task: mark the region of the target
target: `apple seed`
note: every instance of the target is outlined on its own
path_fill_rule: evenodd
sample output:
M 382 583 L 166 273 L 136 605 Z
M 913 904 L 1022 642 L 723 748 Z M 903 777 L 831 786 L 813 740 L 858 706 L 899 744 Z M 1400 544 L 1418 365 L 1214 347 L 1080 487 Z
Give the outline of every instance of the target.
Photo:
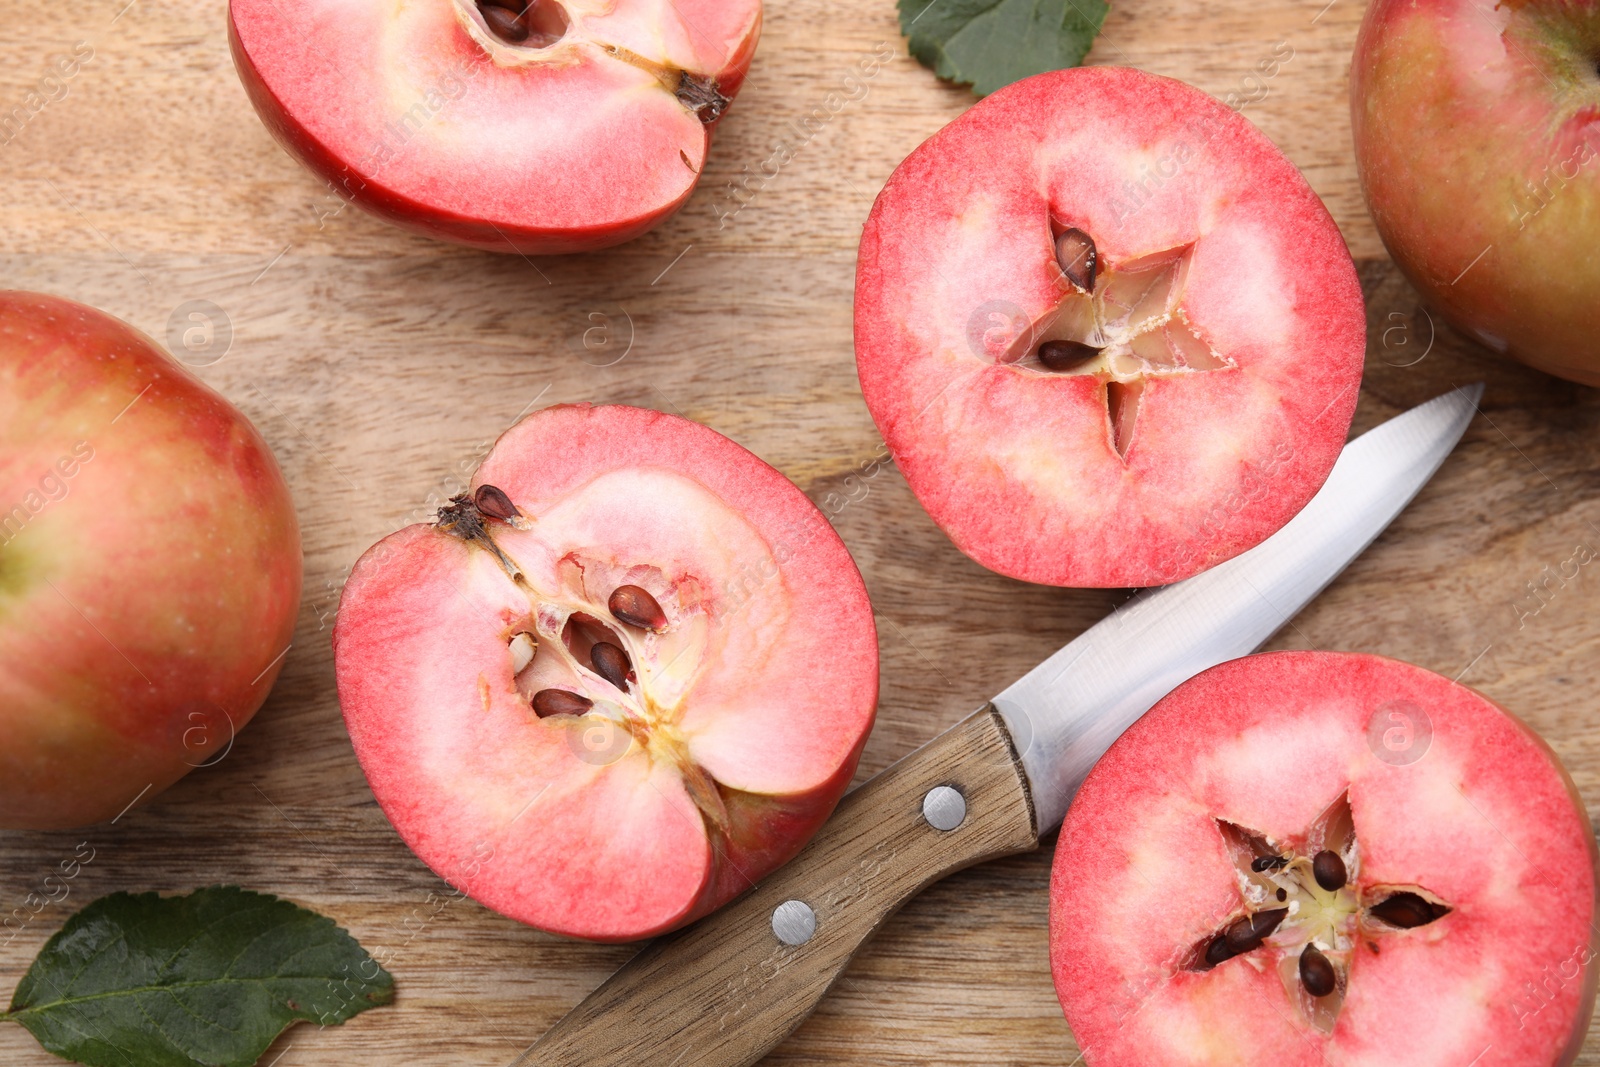
M 1068 228 L 1055 239 L 1055 253 L 1058 266 L 1069 282 L 1085 292 L 1092 292 L 1095 285 L 1097 266 L 1097 250 L 1094 242 L 1086 232 L 1075 228 Z
M 665 628 L 668 620 L 657 600 L 646 589 L 630 584 L 617 587 L 608 598 L 608 609 L 614 617 L 625 623 L 647 630 L 659 632 Z
M 1236 955 L 1230 948 L 1225 935 L 1218 935 L 1211 940 L 1204 953 L 1204 962 L 1208 968 L 1217 966 Z
M 1338 853 L 1324 849 L 1313 858 L 1313 875 L 1318 885 L 1325 890 L 1332 892 L 1343 888 L 1347 881 L 1347 872 L 1345 863 Z
M 540 718 L 556 715 L 582 715 L 593 706 L 593 701 L 579 694 L 567 690 L 551 688 L 538 691 L 532 698 L 533 709 Z
M 520 511 L 505 492 L 496 486 L 485 484 L 477 489 L 474 495 L 474 505 L 485 515 L 504 521 L 508 521 L 521 515 Z
M 590 651 L 591 664 L 596 673 L 620 690 L 624 690 L 632 667 L 627 653 L 617 645 L 602 641 L 594 644 Z
M 502 39 L 511 43 L 520 43 L 526 40 L 528 36 L 527 26 L 518 15 L 504 7 L 492 4 L 480 5 L 480 10 L 489 28 Z
M 1048 340 L 1039 345 L 1038 354 L 1039 362 L 1048 370 L 1060 372 L 1073 370 L 1092 360 L 1100 354 L 1100 350 L 1088 344 L 1071 340 Z
M 1413 928 L 1433 922 L 1449 911 L 1433 904 L 1418 894 L 1402 891 L 1390 896 L 1370 909 L 1372 915 L 1390 925 L 1405 929 Z
M 1241 918 L 1228 927 L 1224 936 L 1231 955 L 1239 955 L 1259 947 L 1267 937 L 1271 935 L 1288 915 L 1288 908 L 1277 908 L 1263 911 Z
M 1312 944 L 1307 944 L 1301 954 L 1299 960 L 1299 974 L 1305 990 L 1314 997 L 1323 998 L 1333 992 L 1337 985 L 1337 975 L 1333 965 L 1325 955 Z

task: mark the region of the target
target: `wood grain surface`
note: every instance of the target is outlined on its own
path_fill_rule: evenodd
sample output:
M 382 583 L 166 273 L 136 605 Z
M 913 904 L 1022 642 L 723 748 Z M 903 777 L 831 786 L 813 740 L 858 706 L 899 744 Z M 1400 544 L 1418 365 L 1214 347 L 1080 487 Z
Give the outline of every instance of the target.
M 927 519 L 891 465 L 860 398 L 851 353 L 851 290 L 858 232 L 877 189 L 904 154 L 971 103 L 907 58 L 890 0 L 795 0 L 773 4 L 747 85 L 722 126 L 701 188 L 681 215 L 637 242 L 601 255 L 527 260 L 450 248 L 399 232 L 335 201 L 264 133 L 231 69 L 222 0 L 0 0 L 0 113 L 25 104 L 57 55 L 87 41 L 94 56 L 0 147 L 0 283 L 68 295 L 123 317 L 161 340 L 181 305 L 203 299 L 223 309 L 233 336 L 196 371 L 253 417 L 276 451 L 302 510 L 308 587 L 296 639 L 273 697 L 225 758 L 116 822 L 77 833 L 0 833 L 0 915 L 22 907 L 31 921 L 0 949 L 0 993 L 11 988 L 41 944 L 77 906 L 112 890 L 181 890 L 222 880 L 284 895 L 337 917 L 396 974 L 398 1002 L 339 1028 L 290 1030 L 261 1061 L 279 1067 L 337 1064 L 498 1067 L 510 1062 L 634 950 L 561 941 L 507 921 L 453 892 L 407 851 L 376 806 L 355 762 L 337 709 L 329 636 L 341 582 L 361 550 L 459 488 L 492 438 L 532 406 L 561 401 L 627 402 L 682 413 L 729 435 L 788 473 L 828 512 L 864 571 L 880 626 L 883 666 L 879 720 L 860 767 L 869 776 L 952 724 L 1113 607 L 1126 592 L 1033 588 L 991 574 L 962 557 Z M 1600 546 L 1600 397 L 1501 361 L 1432 324 L 1384 257 L 1358 190 L 1349 144 L 1346 68 L 1362 7 L 1358 0 L 1120 0 L 1090 58 L 1174 75 L 1236 102 L 1307 172 L 1357 256 L 1369 302 L 1369 352 L 1357 431 L 1460 382 L 1487 381 L 1483 410 L 1457 452 L 1393 527 L 1271 644 L 1378 651 L 1463 679 L 1524 716 L 1563 756 L 1591 809 L 1600 801 L 1600 731 L 1594 722 L 1600 624 L 1594 572 L 1554 578 L 1579 545 Z M 932 887 L 889 921 L 815 1015 L 764 1062 L 776 1067 L 807 1065 L 1071 1065 L 1078 1059 L 1046 966 L 1047 847 L 968 870 Z M 95 850 L 64 899 L 32 914 L 28 895 L 84 840 Z M 826 121 L 775 177 L 750 181 L 791 121 L 820 110 Z M 29 1067 L 57 1063 L 17 1027 L 0 1027 L 0 1063 Z M 1285 43 L 1295 54 L 1270 80 L 1256 70 Z M 867 81 L 846 81 L 875 53 L 894 55 Z M 1600 1038 L 1591 1037 L 1579 1063 L 1600 1066 Z

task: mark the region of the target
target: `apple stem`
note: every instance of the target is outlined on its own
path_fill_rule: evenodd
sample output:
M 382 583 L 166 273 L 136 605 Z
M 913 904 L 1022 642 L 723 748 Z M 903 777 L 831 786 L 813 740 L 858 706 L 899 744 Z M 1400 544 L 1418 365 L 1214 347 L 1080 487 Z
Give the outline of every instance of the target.
M 435 525 L 441 530 L 462 540 L 479 545 L 492 553 L 505 571 L 515 581 L 521 580 L 522 574 L 519 568 L 497 545 L 490 534 L 484 519 L 485 514 L 471 496 L 463 494 L 453 497 L 449 504 L 439 509 Z

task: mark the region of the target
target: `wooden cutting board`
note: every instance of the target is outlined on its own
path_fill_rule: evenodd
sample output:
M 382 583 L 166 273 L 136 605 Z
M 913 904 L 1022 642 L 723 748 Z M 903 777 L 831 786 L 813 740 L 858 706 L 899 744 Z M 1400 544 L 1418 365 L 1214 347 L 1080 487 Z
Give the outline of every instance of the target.
M 882 446 L 859 396 L 851 349 L 851 290 L 859 226 L 893 166 L 972 101 L 907 58 L 890 0 L 796 0 L 774 4 L 746 87 L 722 126 L 700 190 L 680 216 L 627 247 L 591 256 L 529 260 L 461 250 L 403 234 L 335 201 L 267 137 L 232 72 L 221 0 L 2 0 L 0 20 L 0 113 L 22 104 L 55 55 L 87 41 L 94 56 L 0 151 L 0 284 L 65 294 L 115 313 L 160 339 L 180 304 L 206 299 L 224 310 L 233 336 L 224 356 L 197 372 L 255 419 L 286 470 L 304 521 L 306 595 L 295 642 L 274 695 L 226 758 L 113 824 L 74 833 L 0 833 L 0 915 L 21 907 L 84 841 L 95 858 L 0 951 L 0 993 L 12 988 L 45 938 L 77 907 L 113 889 L 174 891 L 224 881 L 284 895 L 335 916 L 397 976 L 398 1002 L 336 1029 L 295 1028 L 266 1054 L 263 1064 L 504 1065 L 632 952 L 548 938 L 457 897 L 404 847 L 372 801 L 337 712 L 329 636 L 341 584 L 360 551 L 461 487 L 492 439 L 527 409 L 552 402 L 622 402 L 679 412 L 729 435 L 782 469 L 828 511 L 864 571 L 878 618 L 883 666 L 880 717 L 860 767 L 866 777 L 946 727 L 1111 609 L 1125 593 L 1032 588 L 991 574 L 962 557 L 927 519 L 892 466 L 866 477 Z M 1350 152 L 1346 68 L 1363 6 L 1356 0 L 1128 0 L 1115 7 L 1091 58 L 1176 76 L 1236 102 L 1299 163 L 1338 221 L 1358 261 L 1370 305 L 1368 365 L 1355 427 L 1360 431 L 1459 382 L 1487 381 L 1482 414 L 1432 484 L 1365 555 L 1272 644 L 1385 652 L 1471 683 L 1527 718 L 1564 758 L 1591 807 L 1600 799 L 1600 743 L 1595 695 L 1600 649 L 1599 577 L 1583 568 L 1532 616 L 1527 587 L 1600 538 L 1600 395 L 1492 358 L 1431 323 L 1387 261 L 1362 203 Z M 1073 1064 L 1079 1057 L 1056 1004 L 1046 958 L 1047 882 L 1053 839 L 1039 853 L 974 869 L 933 888 L 891 921 L 813 1018 L 766 1061 L 770 1064 Z M 17 1027 L 0 1027 L 0 1063 L 56 1064 Z M 773 177 L 760 168 L 807 114 L 815 131 Z M 1258 71 L 1287 48 L 1294 54 L 1271 78 Z M 1592 1039 L 1579 1062 L 1600 1065 L 1600 1039 Z M 874 55 L 893 56 L 863 79 Z

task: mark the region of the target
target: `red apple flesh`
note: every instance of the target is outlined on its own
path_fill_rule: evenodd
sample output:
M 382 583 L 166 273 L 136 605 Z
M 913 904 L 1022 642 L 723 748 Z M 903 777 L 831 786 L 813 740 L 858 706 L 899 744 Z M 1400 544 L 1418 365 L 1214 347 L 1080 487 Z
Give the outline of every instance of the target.
M 1557 0 L 1373 0 L 1360 30 L 1351 70 L 1351 96 L 1357 163 L 1371 213 L 1388 251 L 1413 285 L 1452 325 L 1499 351 L 1556 376 L 1600 386 L 1600 3 Z
M 745 78 L 760 30 L 760 0 L 537 0 L 523 12 L 510 10 L 517 0 L 427 0 L 404 4 L 375 4 L 338 0 L 230 0 L 230 40 L 237 70 L 262 120 L 283 146 L 343 197 L 386 219 L 425 235 L 491 250 L 539 254 L 589 251 L 632 239 L 667 218 L 687 200 L 703 170 L 713 127 Z
M 1069 810 L 1057 845 L 1051 888 L 1051 959 L 1062 1007 L 1090 1067 L 1445 1067 L 1550 1067 L 1572 1063 L 1586 1032 L 1596 990 L 1596 853 L 1587 813 L 1554 753 L 1523 723 L 1477 692 L 1420 668 L 1378 656 L 1298 651 L 1258 655 L 1220 665 L 1180 686 L 1125 733 L 1091 772 Z
M 222 756 L 267 696 L 292 638 L 302 578 L 299 529 L 288 489 L 269 448 L 245 417 L 129 325 L 93 309 L 49 295 L 0 292 L 0 827 L 57 829 L 112 819 L 137 799 L 146 802 L 197 765 Z
M 380 804 L 408 845 L 438 873 L 489 908 L 548 931 L 595 940 L 624 941 L 662 933 L 717 908 L 792 856 L 826 819 L 850 781 L 873 720 L 877 691 L 877 635 L 862 580 L 842 542 L 811 502 L 781 474 L 715 431 L 680 418 L 633 407 L 556 407 L 531 415 L 501 437 L 475 475 L 474 490 L 442 510 L 438 524 L 408 526 L 365 553 L 345 587 L 334 637 L 340 699 L 357 755 Z
M 1138 586 L 1170 582 L 1201 571 L 1262 541 L 1295 514 L 1323 483 L 1344 441 L 1357 398 L 1366 335 L 1362 297 L 1349 255 L 1328 213 L 1292 164 L 1243 117 L 1181 82 L 1131 70 L 1099 67 L 1042 74 L 1011 85 L 980 102 L 914 151 L 893 174 L 873 206 L 860 246 L 855 307 L 856 359 L 866 402 L 910 488 L 961 550 L 989 569 L 1026 581 L 1071 586 Z

